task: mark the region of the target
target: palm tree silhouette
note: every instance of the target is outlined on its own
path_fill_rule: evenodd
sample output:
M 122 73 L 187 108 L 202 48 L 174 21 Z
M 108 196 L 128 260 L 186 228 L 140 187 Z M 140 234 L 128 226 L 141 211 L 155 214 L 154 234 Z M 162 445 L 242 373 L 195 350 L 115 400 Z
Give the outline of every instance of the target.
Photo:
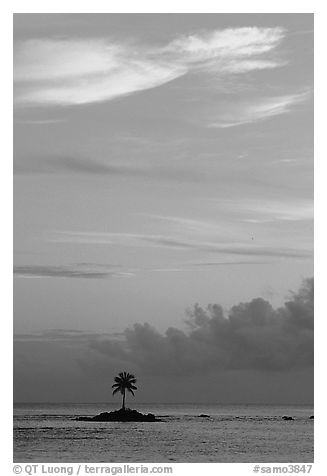
M 134 391 L 132 390 L 137 390 L 137 388 L 134 384 L 136 383 L 136 379 L 134 375 L 126 372 L 120 372 L 119 375 L 114 378 L 114 380 L 116 383 L 112 385 L 113 391 L 113 395 L 119 392 L 122 394 L 122 409 L 125 410 L 125 398 L 126 390 L 128 390 L 134 397 Z

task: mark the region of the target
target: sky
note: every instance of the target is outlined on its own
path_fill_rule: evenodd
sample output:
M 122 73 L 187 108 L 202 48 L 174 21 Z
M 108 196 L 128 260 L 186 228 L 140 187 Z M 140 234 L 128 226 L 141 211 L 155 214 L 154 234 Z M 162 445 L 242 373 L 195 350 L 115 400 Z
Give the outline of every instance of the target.
M 305 403 L 313 400 L 313 21 L 312 14 L 14 14 L 14 26 L 14 388 L 16 401 L 114 401 L 109 390 L 114 375 L 121 370 L 134 371 L 141 385 L 135 401 L 255 403 Z

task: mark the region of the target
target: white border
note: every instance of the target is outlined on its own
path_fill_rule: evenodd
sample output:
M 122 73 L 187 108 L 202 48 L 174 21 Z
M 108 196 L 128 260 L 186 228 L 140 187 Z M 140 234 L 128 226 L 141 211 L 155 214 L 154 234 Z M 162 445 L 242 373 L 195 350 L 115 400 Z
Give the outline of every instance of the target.
M 247 0 L 223 2 L 203 0 L 197 2 L 160 1 L 114 1 L 93 0 L 88 2 L 67 0 L 45 1 L 24 1 L 2 2 L 0 20 L 1 57 L 3 61 L 1 77 L 1 94 L 2 138 L 4 142 L 1 157 L 1 212 L 2 222 L 1 245 L 2 261 L 1 286 L 3 301 L 1 310 L 4 333 L 1 346 L 3 367 L 2 372 L 2 390 L 0 394 L 2 414 L 2 423 L 1 427 L 3 455 L 6 455 L 5 465 L 11 465 L 3 474 L 12 474 L 12 297 L 12 172 L 12 13 L 56 12 L 63 13 L 201 13 L 209 12 L 222 13 L 315 13 L 315 196 L 315 314 L 316 318 L 315 341 L 315 465 L 311 474 L 325 474 L 323 466 L 326 449 L 325 429 L 327 425 L 325 406 L 326 396 L 324 380 L 326 374 L 323 350 L 326 346 L 326 306 L 324 300 L 326 289 L 325 269 L 326 265 L 326 213 L 324 205 L 326 198 L 326 165 L 327 157 L 324 150 L 326 131 L 325 108 L 327 104 L 325 93 L 327 82 L 325 65 L 327 61 L 326 8 L 323 1 L 312 1 L 276 0 L 272 2 Z M 199 471 L 214 475 L 218 470 L 222 474 L 246 474 L 253 465 L 238 464 L 234 465 L 189 464 L 182 467 L 174 474 L 194 474 Z
M 281 0 L 271 1 L 245 0 L 241 1 L 231 0 L 225 2 L 214 0 L 189 1 L 175 0 L 158 0 L 154 1 L 138 0 L 124 0 L 117 2 L 110 0 L 101 0 L 83 1 L 65 0 L 49 1 L 31 0 L 29 1 L 17 0 L 11 2 L 11 11 L 25 13 L 47 12 L 68 13 L 95 13 L 99 12 L 118 13 L 201 13 L 209 12 L 226 13 L 311 13 L 315 11 L 314 4 L 318 5 L 322 7 L 323 2 L 307 1 Z

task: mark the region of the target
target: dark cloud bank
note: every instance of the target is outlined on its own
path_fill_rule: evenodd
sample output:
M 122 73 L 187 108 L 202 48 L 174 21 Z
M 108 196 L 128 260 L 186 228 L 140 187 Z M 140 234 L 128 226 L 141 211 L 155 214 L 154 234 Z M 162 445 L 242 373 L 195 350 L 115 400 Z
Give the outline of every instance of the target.
M 110 359 L 118 359 L 127 366 L 131 365 L 148 375 L 175 375 L 201 373 L 208 373 L 213 371 L 238 370 L 281 371 L 311 367 L 313 363 L 314 284 L 313 279 L 307 279 L 299 291 L 292 294 L 290 299 L 280 309 L 274 309 L 269 302 L 261 298 L 257 298 L 247 303 L 241 303 L 232 307 L 226 316 L 219 304 L 208 305 L 205 310 L 198 305 L 187 311 L 188 317 L 187 323 L 189 330 L 186 332 L 172 327 L 168 328 L 164 335 L 148 324 L 136 324 L 125 332 L 125 341 L 105 340 L 91 342 L 92 348 L 106 355 Z

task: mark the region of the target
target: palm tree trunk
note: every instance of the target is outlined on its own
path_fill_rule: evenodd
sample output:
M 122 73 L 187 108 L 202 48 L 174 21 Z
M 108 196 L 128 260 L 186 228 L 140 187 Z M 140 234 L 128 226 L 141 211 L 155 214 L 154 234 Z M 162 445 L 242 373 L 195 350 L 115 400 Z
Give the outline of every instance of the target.
M 125 410 L 125 390 L 124 388 L 123 395 L 122 409 Z

